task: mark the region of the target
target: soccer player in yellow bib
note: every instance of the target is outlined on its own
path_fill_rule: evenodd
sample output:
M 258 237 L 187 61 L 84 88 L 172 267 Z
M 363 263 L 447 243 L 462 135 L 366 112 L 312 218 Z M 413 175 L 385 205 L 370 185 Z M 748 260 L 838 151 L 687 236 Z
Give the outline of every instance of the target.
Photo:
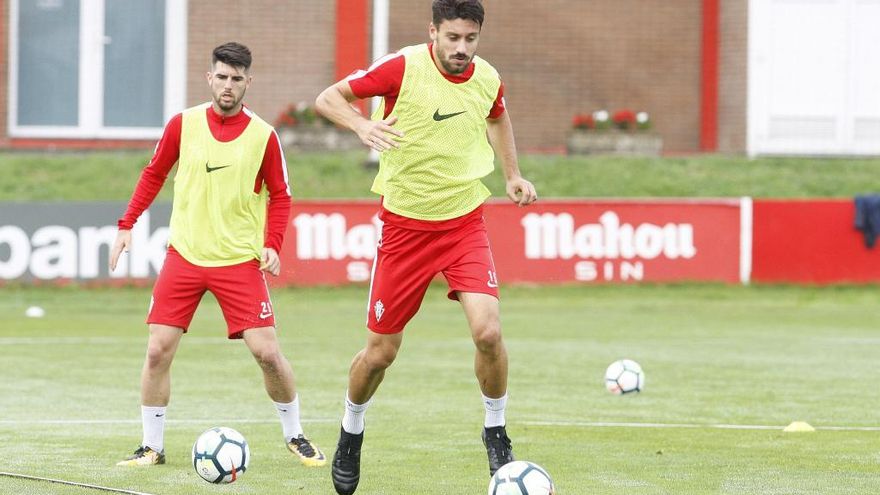
M 241 102 L 252 79 L 250 69 L 252 58 L 248 47 L 232 42 L 215 47 L 207 80 L 213 101 L 184 110 L 168 122 L 151 161 L 142 173 L 124 216 L 118 222 L 119 231 L 110 255 L 110 271 L 115 269 L 122 253 L 131 247 L 133 225 L 159 192 L 173 166 L 177 164 L 169 241 L 165 261 L 154 287 L 148 316 L 149 338 L 141 379 L 143 439 L 139 447 L 117 466 L 148 466 L 165 463 L 164 430 L 166 409 L 170 399 L 170 367 L 179 344 L 205 291 L 212 291 L 223 311 L 229 339 L 242 339 L 262 369 L 265 388 L 277 408 L 287 448 L 306 466 L 326 465 L 325 455 L 303 434 L 293 372 L 277 341 L 274 314 L 264 273 L 280 274 L 280 251 L 291 205 L 286 163 L 275 130 Z
M 482 203 L 491 195 L 480 179 L 492 172 L 497 152 L 506 178 L 506 195 L 521 207 L 537 200 L 534 186 L 520 175 L 511 122 L 504 105 L 503 86 L 496 70 L 476 54 L 485 12 L 479 0 L 433 0 L 429 33 L 431 42 L 404 48 L 324 90 L 317 98 L 317 109 L 332 121 L 355 132 L 365 145 L 381 153 L 379 169 L 371 190 L 382 197 L 379 216 L 383 223 L 369 294 L 366 346 L 352 359 L 342 427 L 332 466 L 332 475 L 337 494 L 353 494 L 359 482 L 365 410 L 400 348 L 404 326 L 417 312 L 430 281 L 441 272 L 449 284 L 448 297 L 461 303 L 476 347 L 475 371 L 486 410 L 482 438 L 486 447 L 490 474 L 514 458 L 505 423 L 508 361 L 500 327 L 497 278 L 482 213 Z M 369 120 L 351 108 L 351 101 L 381 95 L 383 103 Z

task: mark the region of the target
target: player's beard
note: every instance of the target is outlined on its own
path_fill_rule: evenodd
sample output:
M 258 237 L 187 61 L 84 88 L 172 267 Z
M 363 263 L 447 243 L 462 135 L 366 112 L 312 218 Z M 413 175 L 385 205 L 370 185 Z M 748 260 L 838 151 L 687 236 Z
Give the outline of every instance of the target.
M 229 111 L 234 109 L 238 107 L 244 96 L 244 91 L 237 99 L 234 94 L 230 92 L 231 100 L 223 100 L 224 93 L 219 94 L 215 99 L 215 102 L 220 109 L 224 111 Z
M 446 57 L 440 57 L 440 62 L 446 72 L 453 75 L 458 75 L 466 71 L 470 64 L 472 57 L 468 57 L 467 55 L 453 55 L 447 59 Z M 452 60 L 462 60 L 465 62 L 459 67 L 452 65 Z

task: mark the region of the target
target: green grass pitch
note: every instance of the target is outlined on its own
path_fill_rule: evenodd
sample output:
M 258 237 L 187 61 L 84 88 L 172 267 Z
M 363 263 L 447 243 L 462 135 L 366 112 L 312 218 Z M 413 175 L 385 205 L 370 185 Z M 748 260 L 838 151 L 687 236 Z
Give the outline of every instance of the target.
M 503 288 L 502 321 L 511 363 L 508 427 L 517 457 L 539 463 L 551 473 L 562 495 L 735 494 L 867 494 L 880 487 L 880 398 L 877 393 L 880 320 L 877 287 L 746 287 L 707 285 Z M 140 441 L 139 378 L 147 334 L 143 319 L 150 297 L 147 289 L 32 288 L 0 286 L 0 470 L 157 494 L 333 494 L 329 468 L 302 468 L 284 448 L 275 411 L 263 389 L 259 371 L 242 342 L 227 342 L 219 308 L 207 295 L 173 365 L 172 394 L 166 433 L 168 464 L 141 470 L 113 466 Z M 407 331 L 402 350 L 368 412 L 359 494 L 482 494 L 489 477 L 480 435 L 483 411 L 472 368 L 473 350 L 459 306 L 445 299 L 443 286 L 434 286 Z M 295 366 L 306 432 L 331 457 L 337 437 L 349 362 L 364 341 L 364 287 L 274 290 L 273 294 L 284 352 Z M 249 470 L 233 485 L 219 487 L 203 482 L 191 468 L 190 449 L 199 432 L 216 425 L 230 426 L 244 433 L 253 452 Z M 605 366 L 623 356 L 640 362 L 646 373 L 646 389 L 639 395 L 619 397 L 606 392 L 602 379 Z M 87 489 L 0 477 L 0 493 L 57 494 L 98 493 Z M 818 428 L 815 433 L 784 433 L 781 428 L 798 419 Z M 25 318 L 25 309 L 32 304 L 44 307 L 45 318 Z

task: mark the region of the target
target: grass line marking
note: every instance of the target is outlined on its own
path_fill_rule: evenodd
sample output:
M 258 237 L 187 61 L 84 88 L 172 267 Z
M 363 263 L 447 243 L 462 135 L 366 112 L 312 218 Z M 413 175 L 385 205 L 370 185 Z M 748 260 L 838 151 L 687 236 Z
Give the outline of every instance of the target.
M 533 426 L 556 426 L 579 427 L 593 427 L 597 428 L 608 427 L 635 428 L 684 428 L 697 429 L 701 428 L 710 429 L 755 430 L 783 430 L 787 425 L 751 425 L 695 423 L 652 423 L 630 422 L 594 422 L 572 421 L 523 421 L 522 424 Z M 814 426 L 816 430 L 835 431 L 880 431 L 880 426 Z
M 598 428 L 659 428 L 752 430 L 783 430 L 787 425 L 758 425 L 736 424 L 700 423 L 657 423 L 635 422 L 602 422 L 568 421 L 523 421 L 516 423 L 531 426 L 548 426 Z M 39 419 L 31 420 L 27 419 L 13 420 L 0 420 L 0 426 L 55 425 L 114 425 L 141 424 L 141 419 Z M 165 424 L 274 424 L 278 422 L 277 418 L 270 419 L 167 419 Z M 833 431 L 880 431 L 880 426 L 852 426 L 848 425 L 826 426 L 814 426 L 816 430 Z M 301 419 L 302 423 L 334 423 L 340 420 L 336 417 Z
M 142 492 L 121 489 L 106 487 L 95 485 L 62 480 L 49 478 L 39 477 L 21 474 L 5 472 L 0 472 L 0 476 L 29 480 L 34 481 L 39 481 L 55 483 L 86 488 L 102 491 L 132 495 L 150 495 L 150 494 Z
M 0 346 L 37 345 L 43 346 L 56 345 L 109 345 L 130 344 L 134 342 L 146 342 L 145 334 L 141 335 L 133 335 L 129 337 L 0 337 Z M 198 342 L 199 345 L 234 345 L 230 339 L 219 337 L 206 337 L 195 336 L 186 338 L 187 342 Z
M 31 420 L 23 419 L 21 420 L 0 420 L 0 426 L 45 425 L 97 425 L 130 424 L 142 424 L 141 419 L 72 419 L 68 420 L 62 419 Z M 166 420 L 166 424 L 203 424 L 207 423 L 224 424 L 238 423 L 239 424 L 274 424 L 278 423 L 278 418 L 272 419 L 170 419 Z M 339 422 L 340 418 L 315 418 L 311 419 L 302 419 L 301 423 L 328 423 Z

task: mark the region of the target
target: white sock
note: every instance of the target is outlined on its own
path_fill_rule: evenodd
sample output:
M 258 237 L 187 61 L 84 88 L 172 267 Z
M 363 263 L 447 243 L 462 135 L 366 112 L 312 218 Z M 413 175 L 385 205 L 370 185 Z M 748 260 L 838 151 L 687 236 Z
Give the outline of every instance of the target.
M 508 396 L 506 394 L 499 398 L 495 399 L 482 395 L 484 405 L 486 410 L 484 425 L 487 428 L 501 426 L 505 426 L 505 410 Z
M 363 404 L 356 404 L 350 401 L 346 392 L 344 416 L 342 422 L 342 426 L 345 431 L 352 434 L 359 434 L 363 432 L 365 428 L 364 416 L 366 410 L 370 404 L 371 400 L 369 400 Z
M 283 434 L 286 443 L 304 433 L 300 422 L 299 405 L 299 397 L 298 393 L 291 403 L 282 403 L 274 402 L 282 425 Z
M 166 407 L 154 407 L 141 405 L 142 414 L 143 436 L 141 445 L 148 447 L 157 452 L 162 452 L 164 448 L 164 431 Z

